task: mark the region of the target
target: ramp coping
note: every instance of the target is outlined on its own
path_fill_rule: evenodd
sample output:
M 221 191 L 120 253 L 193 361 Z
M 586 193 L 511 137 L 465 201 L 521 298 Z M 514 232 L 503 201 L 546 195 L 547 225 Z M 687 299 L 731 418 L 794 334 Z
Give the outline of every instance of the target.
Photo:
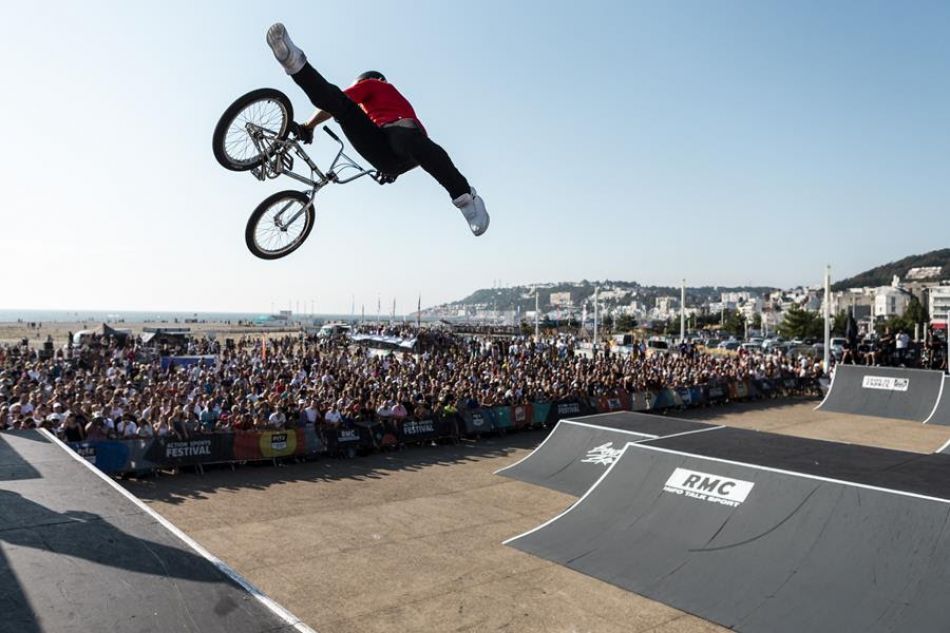
M 620 461 L 619 458 L 609 465 L 602 475 L 597 480 L 581 497 L 562 512 L 545 522 L 523 533 L 507 539 L 502 542 L 504 546 L 511 542 L 528 535 L 541 529 L 561 518 L 580 505 L 588 495 L 595 490 L 604 479 Z M 726 428 L 722 425 L 706 428 L 696 429 L 654 439 L 665 439 L 718 430 Z M 642 442 L 650 440 L 644 440 L 639 442 L 628 442 L 622 449 L 624 455 L 629 447 L 634 445 L 646 448 L 654 448 L 654 450 L 663 450 L 650 447 Z
M 513 468 L 528 459 L 541 449 L 544 445 L 555 433 L 560 425 L 565 423 L 570 424 L 603 430 L 613 431 L 630 435 L 640 436 L 646 439 L 658 439 L 659 436 L 640 432 L 632 431 L 610 427 L 606 427 L 594 424 L 586 423 L 568 419 L 561 419 L 557 424 L 539 445 L 532 451 L 524 457 L 514 463 L 496 470 L 492 474 L 498 474 L 506 470 Z
M 926 424 L 934 417 L 942 402 L 943 397 L 946 385 L 949 378 L 946 374 L 941 382 L 940 387 L 938 392 L 938 396 L 933 409 L 930 414 L 922 423 Z
M 285 608 L 268 596 L 236 571 L 211 553 L 173 524 L 132 494 L 69 447 L 52 433 L 45 429 L 39 431 L 82 465 L 108 484 L 187 545 L 196 553 L 207 560 L 225 575 L 245 590 L 267 609 L 299 633 L 316 633 L 316 631 L 304 623 Z

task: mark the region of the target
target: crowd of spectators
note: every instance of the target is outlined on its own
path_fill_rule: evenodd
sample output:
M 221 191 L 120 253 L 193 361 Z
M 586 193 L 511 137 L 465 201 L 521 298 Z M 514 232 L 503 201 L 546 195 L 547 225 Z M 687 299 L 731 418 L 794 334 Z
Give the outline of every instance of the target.
M 887 329 L 881 335 L 875 334 L 852 338 L 843 344 L 839 355 L 841 363 L 871 366 L 887 366 L 942 370 L 947 370 L 947 348 L 946 339 L 934 330 L 927 331 L 923 341 L 915 342 L 907 331 L 901 330 L 894 332 Z
M 103 438 L 189 437 L 200 433 L 274 429 L 308 425 L 327 428 L 362 420 L 382 420 L 389 424 L 457 412 L 462 409 L 584 397 L 613 396 L 619 393 L 721 383 L 735 380 L 818 376 L 821 369 L 807 358 L 789 358 L 779 351 L 713 355 L 687 345 L 671 354 L 651 354 L 637 345 L 630 354 L 602 353 L 592 357 L 579 354 L 574 338 L 561 336 L 536 343 L 528 337 L 462 336 L 430 331 L 425 336 L 429 343 L 421 353 L 386 353 L 351 344 L 345 337 L 327 339 L 290 336 L 268 339 L 246 338 L 224 344 L 214 341 L 191 342 L 181 353 L 214 355 L 215 362 L 162 366 L 161 358 L 145 354 L 135 339 L 92 338 L 80 348 L 59 349 L 49 358 L 40 358 L 36 351 L 24 346 L 0 347 L 0 430 L 45 426 L 69 441 Z M 399 335 L 414 334 L 402 326 Z

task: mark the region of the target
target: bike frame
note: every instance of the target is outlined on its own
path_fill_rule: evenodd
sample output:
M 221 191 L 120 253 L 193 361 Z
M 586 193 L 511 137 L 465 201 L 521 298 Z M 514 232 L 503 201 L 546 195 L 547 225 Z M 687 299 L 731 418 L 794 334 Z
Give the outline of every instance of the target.
M 251 170 L 252 174 L 261 181 L 283 175 L 290 177 L 310 187 L 309 202 L 285 221 L 282 214 L 289 208 L 290 202 L 274 216 L 274 222 L 281 230 L 285 230 L 304 214 L 313 203 L 313 198 L 319 190 L 331 183 L 342 184 L 349 183 L 369 174 L 379 182 L 379 175 L 376 170 L 366 169 L 344 153 L 345 145 L 339 137 L 325 125 L 322 130 L 341 146 L 326 172 L 322 171 L 302 148 L 298 140 L 288 138 L 282 139 L 273 131 L 248 123 L 248 133 L 258 151 L 267 158 L 261 165 Z M 291 151 L 311 169 L 310 178 L 293 171 L 294 160 Z M 358 173 L 341 179 L 339 173 L 347 169 L 355 169 Z

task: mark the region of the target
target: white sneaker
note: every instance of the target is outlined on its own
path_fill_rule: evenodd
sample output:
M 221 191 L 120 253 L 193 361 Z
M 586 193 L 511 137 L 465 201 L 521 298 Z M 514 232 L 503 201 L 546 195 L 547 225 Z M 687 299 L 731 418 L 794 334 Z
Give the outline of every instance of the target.
M 284 68 L 287 74 L 291 75 L 295 74 L 301 70 L 307 61 L 305 54 L 292 41 L 282 23 L 275 23 L 268 30 L 266 36 L 266 41 L 271 48 L 277 60 Z
M 487 229 L 490 222 L 489 214 L 487 213 L 483 199 L 477 195 L 476 191 L 473 187 L 470 193 L 466 193 L 453 200 L 454 205 L 459 208 L 469 225 L 469 227 L 475 236 L 481 236 Z

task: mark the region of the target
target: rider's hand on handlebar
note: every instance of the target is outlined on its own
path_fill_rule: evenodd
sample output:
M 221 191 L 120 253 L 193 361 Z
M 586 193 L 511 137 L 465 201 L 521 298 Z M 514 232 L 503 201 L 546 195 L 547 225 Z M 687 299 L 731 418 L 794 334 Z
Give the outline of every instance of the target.
M 291 130 L 299 140 L 305 144 L 310 144 L 313 140 L 313 130 L 304 124 L 294 123 Z

